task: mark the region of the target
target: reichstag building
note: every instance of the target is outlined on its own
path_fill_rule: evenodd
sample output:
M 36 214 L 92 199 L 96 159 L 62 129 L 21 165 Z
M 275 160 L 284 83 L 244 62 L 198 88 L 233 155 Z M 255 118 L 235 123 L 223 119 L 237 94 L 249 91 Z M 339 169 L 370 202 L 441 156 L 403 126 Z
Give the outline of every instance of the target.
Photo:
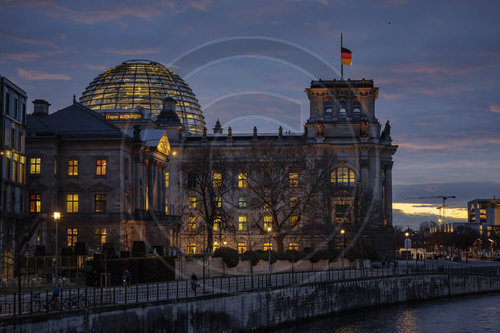
M 106 244 L 116 250 L 132 250 L 134 242 L 143 241 L 149 251 L 195 254 L 225 246 L 237 249 L 240 254 L 250 250 L 302 250 L 307 247 L 316 248 L 339 245 L 342 236 L 352 237 L 366 226 L 392 226 L 392 165 L 397 146 L 392 144 L 389 122 L 382 126 L 375 115 L 375 104 L 379 91 L 372 80 L 313 80 L 305 90 L 310 102 L 310 114 L 302 133 L 284 133 L 280 126 L 273 135 L 261 134 L 256 126 L 251 133 L 233 133 L 231 127 L 223 128 L 220 122 L 206 124 L 196 96 L 185 81 L 171 70 L 154 61 L 131 60 L 104 71 L 91 82 L 79 98 L 66 108 L 49 114 L 49 102 L 36 99 L 34 113 L 28 116 L 26 127 L 30 213 L 62 211 L 64 222 L 59 232 L 60 242 L 70 248 L 81 242 L 91 251 L 100 252 Z M 39 229 L 38 242 L 53 250 L 53 224 L 48 216 Z

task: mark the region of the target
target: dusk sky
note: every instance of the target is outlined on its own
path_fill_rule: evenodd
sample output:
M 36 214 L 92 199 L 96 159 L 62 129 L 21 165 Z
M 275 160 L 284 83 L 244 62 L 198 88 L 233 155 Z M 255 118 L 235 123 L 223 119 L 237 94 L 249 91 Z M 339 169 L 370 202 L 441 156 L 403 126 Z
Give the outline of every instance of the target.
M 353 66 L 344 66 L 344 78 L 373 79 L 380 90 L 375 113 L 381 123 L 391 122 L 393 143 L 398 146 L 393 171 L 395 224 L 414 225 L 437 218 L 440 200 L 404 200 L 405 196 L 456 195 L 457 199 L 447 201 L 451 206 L 461 209 L 451 212 L 458 221 L 466 220 L 466 202 L 473 199 L 500 196 L 500 37 L 500 1 L 407 1 L 403 0 L 363 1 L 304 0 L 272 1 L 150 0 L 142 4 L 136 1 L 98 1 L 0 0 L 0 73 L 27 91 L 30 101 L 40 98 L 50 101 L 52 112 L 69 105 L 74 94 L 78 99 L 87 85 L 102 71 L 130 59 L 148 59 L 162 63 L 184 78 L 198 98 L 210 130 L 218 117 L 226 128 L 231 125 L 235 132 L 250 132 L 254 125 L 262 132 L 277 132 L 279 125 L 292 132 L 300 132 L 309 112 L 308 100 L 304 91 L 312 79 L 340 79 L 340 33 L 343 32 L 344 46 L 353 52 Z

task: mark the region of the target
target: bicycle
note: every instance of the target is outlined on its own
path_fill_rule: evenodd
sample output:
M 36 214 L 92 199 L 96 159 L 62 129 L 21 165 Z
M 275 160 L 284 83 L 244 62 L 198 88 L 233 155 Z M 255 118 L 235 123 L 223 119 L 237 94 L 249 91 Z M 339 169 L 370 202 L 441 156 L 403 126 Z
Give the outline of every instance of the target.
M 35 293 L 33 296 L 31 303 L 33 312 L 39 312 L 43 309 L 48 312 L 48 311 L 52 311 L 57 310 L 61 308 L 60 303 L 57 297 L 53 296 L 47 299 L 42 299 L 40 295 L 40 293 Z
M 77 295 L 72 295 L 69 297 L 63 300 L 63 307 L 66 309 L 70 309 L 74 307 L 85 308 L 90 307 L 90 302 L 82 293 L 81 295 L 75 294 Z

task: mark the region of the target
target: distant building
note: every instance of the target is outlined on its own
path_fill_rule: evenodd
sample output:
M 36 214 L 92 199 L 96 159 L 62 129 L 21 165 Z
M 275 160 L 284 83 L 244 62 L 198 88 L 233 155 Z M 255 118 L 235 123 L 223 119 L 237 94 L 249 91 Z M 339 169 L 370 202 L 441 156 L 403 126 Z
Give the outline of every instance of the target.
M 36 234 L 37 245 L 45 246 L 48 254 L 55 254 L 55 227 L 51 215 L 55 210 L 61 212 L 59 231 L 59 247 L 73 249 L 80 242 L 92 253 L 102 252 L 105 244 L 116 251 L 123 250 L 133 251 L 134 241 L 144 241 L 147 249 L 156 248 L 159 254 L 170 253 L 179 246 L 179 217 L 171 215 L 165 210 L 165 181 L 164 177 L 170 151 L 165 130 L 157 129 L 142 130 L 138 128 L 124 131 L 107 121 L 103 116 L 75 101 L 70 106 L 49 115 L 49 103 L 43 100 L 34 100 L 35 108 L 34 113 L 27 116 L 27 151 L 29 166 L 27 189 L 30 215 L 33 220 L 40 216 L 44 217 Z
M 485 231 L 489 237 L 491 230 L 500 231 L 500 199 L 475 199 L 467 203 L 468 213 L 468 222 L 473 223 L 478 226 L 478 230 L 482 236 Z
M 25 128 L 26 101 L 27 97 L 26 92 L 20 88 L 7 78 L 0 75 L 0 199 L 0 271 L 3 279 L 12 276 L 13 270 L 13 258 L 15 243 L 15 236 L 16 226 L 21 226 L 25 215 L 25 194 L 24 189 L 26 181 Z

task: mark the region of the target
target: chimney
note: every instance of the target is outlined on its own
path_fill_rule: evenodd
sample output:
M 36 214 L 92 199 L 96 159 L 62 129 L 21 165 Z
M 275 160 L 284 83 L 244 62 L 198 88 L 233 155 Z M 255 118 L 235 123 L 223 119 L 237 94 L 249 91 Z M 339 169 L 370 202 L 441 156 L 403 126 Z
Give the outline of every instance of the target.
M 48 114 L 50 104 L 46 101 L 42 99 L 37 99 L 33 101 L 34 106 L 34 110 L 33 115 L 36 116 L 47 116 Z

